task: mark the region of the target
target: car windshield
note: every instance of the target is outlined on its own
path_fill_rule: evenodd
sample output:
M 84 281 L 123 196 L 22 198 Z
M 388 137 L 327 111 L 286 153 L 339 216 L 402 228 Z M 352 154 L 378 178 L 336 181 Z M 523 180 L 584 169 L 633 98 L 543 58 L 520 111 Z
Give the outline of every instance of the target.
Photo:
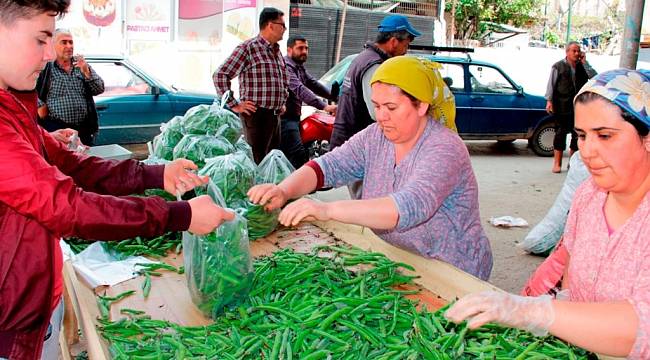
M 323 75 L 320 79 L 321 82 L 328 85 L 332 84 L 335 80 L 341 84 L 349 65 L 352 61 L 357 55 L 356 54 L 348 56 L 342 60 Z

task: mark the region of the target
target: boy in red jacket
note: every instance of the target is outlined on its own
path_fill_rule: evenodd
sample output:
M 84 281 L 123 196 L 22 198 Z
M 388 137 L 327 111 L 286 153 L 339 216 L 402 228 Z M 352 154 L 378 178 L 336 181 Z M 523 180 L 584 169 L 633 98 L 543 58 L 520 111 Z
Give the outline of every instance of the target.
M 167 202 L 158 197 L 144 198 L 127 196 L 133 193 L 140 193 L 148 188 L 163 188 L 172 194 L 191 189 L 208 181 L 186 170 L 197 168 L 191 161 L 180 159 L 167 165 L 147 166 L 133 160 L 109 161 L 72 152 L 36 124 L 37 99 L 34 87 L 39 73 L 53 56 L 52 39 L 56 16 L 67 11 L 70 0 L 0 0 L 0 160 L 0 358 L 19 359 L 39 359 L 52 312 L 59 306 L 62 290 L 62 256 L 58 241 L 61 236 L 74 236 L 103 240 L 116 240 L 138 236 L 155 236 L 170 231 L 188 230 L 197 234 L 207 234 L 224 221 L 233 219 L 233 214 L 216 205 L 207 195 L 187 201 Z

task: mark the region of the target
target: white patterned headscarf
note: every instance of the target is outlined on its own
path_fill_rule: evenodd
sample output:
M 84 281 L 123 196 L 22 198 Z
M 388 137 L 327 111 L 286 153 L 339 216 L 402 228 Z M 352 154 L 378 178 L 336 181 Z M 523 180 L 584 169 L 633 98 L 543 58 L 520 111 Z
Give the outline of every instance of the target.
M 650 128 L 650 71 L 644 70 L 617 69 L 604 72 L 597 75 L 586 83 L 577 94 L 576 98 L 583 93 L 588 92 L 592 92 L 602 96 L 625 110 L 633 115 Z

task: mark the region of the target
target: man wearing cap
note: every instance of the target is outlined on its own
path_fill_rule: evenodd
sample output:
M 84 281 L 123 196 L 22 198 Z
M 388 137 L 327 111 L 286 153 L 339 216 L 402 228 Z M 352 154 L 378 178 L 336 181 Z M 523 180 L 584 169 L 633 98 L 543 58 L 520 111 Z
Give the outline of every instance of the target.
M 404 15 L 394 14 L 384 18 L 378 26 L 378 32 L 375 42 L 366 42 L 364 49 L 352 62 L 345 76 L 340 95 L 337 112 L 330 144 L 331 149 L 339 146 L 352 136 L 372 123 L 374 118 L 374 112 L 370 97 L 370 79 L 379 65 L 389 58 L 405 54 L 410 43 L 422 33 L 415 30 Z
M 330 141 L 330 149 L 340 146 L 352 136 L 374 122 L 374 112 L 371 100 L 370 79 L 381 63 L 392 57 L 403 55 L 407 52 L 408 47 L 415 37 L 422 35 L 409 22 L 405 15 L 393 14 L 384 18 L 378 26 L 378 32 L 375 42 L 367 42 L 364 49 L 352 62 L 344 78 L 338 104 L 334 127 Z M 352 198 L 360 198 L 358 192 L 360 187 L 357 183 L 349 187 Z

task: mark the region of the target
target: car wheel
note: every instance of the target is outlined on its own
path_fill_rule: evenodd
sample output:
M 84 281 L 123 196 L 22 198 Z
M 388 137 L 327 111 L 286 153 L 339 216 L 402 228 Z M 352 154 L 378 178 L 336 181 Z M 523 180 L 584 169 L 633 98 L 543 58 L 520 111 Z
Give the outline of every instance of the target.
M 542 123 L 534 132 L 533 135 L 529 140 L 529 145 L 532 149 L 538 156 L 542 156 L 547 157 L 553 156 L 553 142 L 555 135 L 555 128 L 553 122 Z

